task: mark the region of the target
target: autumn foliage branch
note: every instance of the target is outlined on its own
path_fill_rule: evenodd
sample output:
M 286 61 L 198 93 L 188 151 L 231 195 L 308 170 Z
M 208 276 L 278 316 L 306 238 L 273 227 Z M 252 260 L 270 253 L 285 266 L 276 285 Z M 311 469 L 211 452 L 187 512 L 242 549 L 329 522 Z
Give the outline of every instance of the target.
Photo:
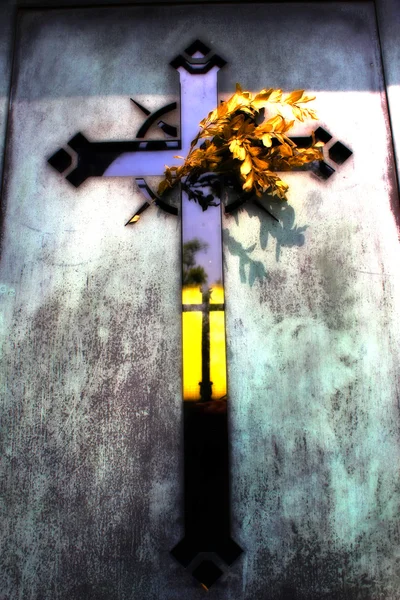
M 161 196 L 165 194 L 179 182 L 196 182 L 201 175 L 211 172 L 233 178 L 246 194 L 260 196 L 266 192 L 283 200 L 287 199 L 288 185 L 277 175 L 278 171 L 287 171 L 313 161 L 321 160 L 321 150 L 322 142 L 318 142 L 312 137 L 313 144 L 308 148 L 298 148 L 287 134 L 297 120 L 303 122 L 306 118 L 317 119 L 315 111 L 302 106 L 315 98 L 304 95 L 304 90 L 296 90 L 286 95 L 279 89 L 264 89 L 255 95 L 244 90 L 237 83 L 235 95 L 211 112 L 200 123 L 200 131 L 192 142 L 187 158 L 176 156 L 185 161 L 181 166 L 166 167 L 163 179 L 159 185 L 157 193 Z M 286 110 L 294 119 L 290 120 L 281 113 Z M 198 145 L 203 138 L 204 142 Z

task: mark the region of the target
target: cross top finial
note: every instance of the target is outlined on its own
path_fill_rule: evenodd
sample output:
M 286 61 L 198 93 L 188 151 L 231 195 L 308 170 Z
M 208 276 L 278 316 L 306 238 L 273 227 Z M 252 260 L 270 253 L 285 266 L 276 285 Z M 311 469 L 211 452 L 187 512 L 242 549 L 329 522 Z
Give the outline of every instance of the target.
M 212 53 L 211 49 L 198 39 L 185 49 L 184 53 L 179 55 L 170 62 L 170 65 L 177 69 L 183 67 L 189 74 L 203 74 L 207 73 L 215 66 L 221 68 L 227 64 L 225 60 L 215 53 Z

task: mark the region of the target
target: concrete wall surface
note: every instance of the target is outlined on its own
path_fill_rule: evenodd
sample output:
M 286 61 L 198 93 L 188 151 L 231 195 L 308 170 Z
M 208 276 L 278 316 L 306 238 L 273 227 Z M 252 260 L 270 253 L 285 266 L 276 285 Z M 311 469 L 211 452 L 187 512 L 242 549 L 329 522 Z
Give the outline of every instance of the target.
M 153 109 L 179 98 L 178 73 L 167 64 L 197 37 L 228 61 L 219 74 L 219 98 L 231 96 L 237 81 L 252 91 L 271 86 L 289 91 L 304 87 L 314 95 L 319 121 L 299 124 L 294 134 L 306 134 L 319 125 L 333 136 L 324 152 L 335 172 L 326 182 L 310 172 L 284 174 L 290 186 L 289 204 L 263 199 L 279 223 L 252 204 L 223 221 L 230 426 L 233 536 L 245 551 L 208 594 L 217 600 L 400 600 L 399 468 L 400 464 L 399 393 L 400 288 L 399 205 L 388 111 L 374 7 L 371 2 L 297 3 L 173 6 L 86 8 L 19 11 L 5 166 L 0 294 L 2 461 L 1 465 L 0 600 L 198 600 L 205 593 L 168 553 L 183 536 L 181 372 L 180 219 L 152 207 L 132 229 L 123 226 L 144 200 L 130 178 L 91 178 L 76 189 L 46 163 L 48 158 L 79 131 L 91 140 L 132 140 L 143 120 L 129 99 L 133 97 Z M 327 150 L 338 140 L 354 152 L 342 166 L 330 161 Z M 178 125 L 179 110 L 170 119 Z

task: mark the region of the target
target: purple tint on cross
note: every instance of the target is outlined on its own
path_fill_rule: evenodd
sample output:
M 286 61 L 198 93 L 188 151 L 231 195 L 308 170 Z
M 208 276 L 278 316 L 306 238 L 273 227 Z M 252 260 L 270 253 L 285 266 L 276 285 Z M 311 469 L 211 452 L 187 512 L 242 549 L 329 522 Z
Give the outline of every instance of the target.
M 181 123 L 182 149 L 179 154 L 186 156 L 189 151 L 191 142 L 199 131 L 199 122 L 211 111 L 217 106 L 217 75 L 219 68 L 215 66 L 207 73 L 201 74 L 190 74 L 183 67 L 179 67 L 181 86 Z M 166 165 L 171 166 L 183 164 L 181 160 L 173 157 L 177 154 L 177 150 L 140 153 L 142 152 L 126 152 L 119 157 L 104 171 L 104 176 L 159 176 L 163 174 Z
M 221 211 L 220 206 L 215 207 L 211 206 L 204 212 L 197 202 L 190 201 L 185 201 L 182 205 L 182 241 L 184 243 L 196 238 L 200 241 L 208 244 L 207 250 L 202 250 L 196 253 L 196 264 L 202 266 L 206 272 L 208 277 L 207 282 L 209 286 L 217 282 L 222 281 L 222 267 L 221 220 Z
M 196 256 L 196 262 L 204 268 L 208 276 L 208 285 L 222 280 L 221 214 L 220 207 L 210 206 L 205 213 L 195 201 L 188 201 L 187 193 L 182 192 L 182 235 L 183 243 L 195 238 L 207 244 L 207 250 L 198 252 Z M 217 74 L 220 68 L 213 66 L 208 73 L 190 73 L 182 67 L 178 68 L 181 86 L 181 132 L 182 150 L 178 153 L 186 157 L 190 149 L 191 143 L 199 131 L 199 124 L 202 119 L 217 106 Z M 182 164 L 182 160 L 174 158 L 178 151 L 132 152 L 123 154 L 111 164 L 105 172 L 104 176 L 131 176 L 140 177 L 162 175 L 166 164 L 170 166 Z

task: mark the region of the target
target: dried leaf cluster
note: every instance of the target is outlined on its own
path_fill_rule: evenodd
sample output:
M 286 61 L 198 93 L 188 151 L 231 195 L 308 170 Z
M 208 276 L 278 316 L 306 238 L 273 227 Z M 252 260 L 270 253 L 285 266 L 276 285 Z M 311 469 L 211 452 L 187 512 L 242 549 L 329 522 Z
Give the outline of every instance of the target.
M 165 176 L 158 187 L 158 194 L 162 195 L 181 181 L 188 187 L 195 184 L 203 174 L 213 172 L 236 180 L 235 188 L 242 188 L 245 194 L 260 196 L 266 192 L 285 201 L 288 185 L 277 176 L 277 171 L 286 171 L 316 160 L 321 160 L 321 150 L 322 142 L 316 142 L 314 136 L 312 145 L 308 148 L 298 148 L 287 134 L 297 120 L 303 122 L 305 118 L 317 119 L 314 110 L 301 106 L 315 98 L 304 95 L 304 90 L 296 90 L 286 95 L 279 89 L 264 89 L 255 95 L 244 90 L 237 83 L 235 95 L 211 112 L 200 123 L 201 129 L 191 144 L 190 150 L 186 158 L 179 157 L 185 161 L 182 166 L 166 167 Z M 281 113 L 286 110 L 295 119 L 289 120 Z M 197 199 L 192 193 L 189 197 Z M 208 207 L 205 203 L 203 210 Z M 204 142 L 198 145 L 203 138 Z M 274 114 L 270 114 L 271 108 Z

